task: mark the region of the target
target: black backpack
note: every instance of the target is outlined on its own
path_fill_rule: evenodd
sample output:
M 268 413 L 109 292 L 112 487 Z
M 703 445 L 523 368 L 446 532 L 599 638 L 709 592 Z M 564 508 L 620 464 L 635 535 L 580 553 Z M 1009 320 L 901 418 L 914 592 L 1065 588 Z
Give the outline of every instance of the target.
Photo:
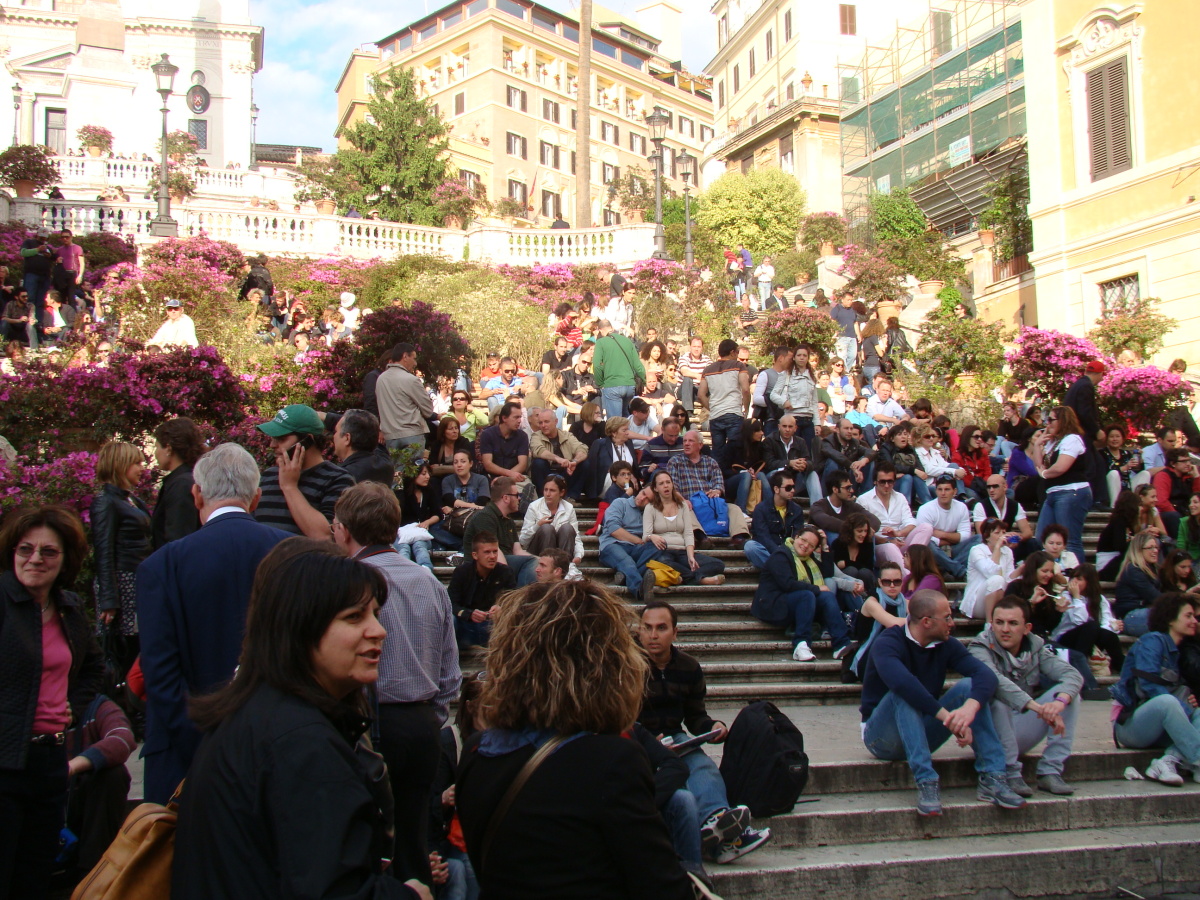
M 769 701 L 755 701 L 743 709 L 734 721 L 725 744 L 720 769 L 731 805 L 746 805 L 755 817 L 767 817 L 790 812 L 807 783 L 809 761 L 804 749 L 803 735 L 787 716 Z

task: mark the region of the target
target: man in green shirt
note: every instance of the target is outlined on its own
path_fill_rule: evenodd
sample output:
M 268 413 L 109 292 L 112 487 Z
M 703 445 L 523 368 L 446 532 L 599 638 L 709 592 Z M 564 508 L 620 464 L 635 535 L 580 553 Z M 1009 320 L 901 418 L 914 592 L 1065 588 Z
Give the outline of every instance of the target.
M 645 379 L 645 369 L 630 338 L 616 332 L 608 320 L 600 320 L 597 325 L 597 332 L 600 336 L 595 345 L 592 368 L 596 386 L 600 389 L 601 403 L 607 418 L 629 415 L 628 403 L 636 394 L 635 379 Z

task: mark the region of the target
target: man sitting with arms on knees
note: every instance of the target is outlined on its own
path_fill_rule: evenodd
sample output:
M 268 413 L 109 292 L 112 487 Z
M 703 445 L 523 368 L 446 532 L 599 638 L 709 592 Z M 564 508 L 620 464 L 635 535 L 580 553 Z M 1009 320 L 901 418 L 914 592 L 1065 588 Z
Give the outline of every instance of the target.
M 752 540 L 746 542 L 744 552 L 753 566 L 761 571 L 766 567 L 767 560 L 789 537 L 805 524 L 803 509 L 794 499 L 796 483 L 791 470 L 781 468 L 770 476 L 769 481 L 772 497 L 772 503 L 761 502 L 756 506 L 752 515 L 751 528 Z
M 560 549 L 552 548 L 543 551 L 538 557 L 534 567 L 536 582 L 543 583 L 559 582 L 564 580 L 569 571 L 571 560 L 568 554 Z
M 659 548 L 652 542 L 643 538 L 644 509 L 652 500 L 652 489 L 647 485 L 632 497 L 619 497 L 607 508 L 599 540 L 599 560 L 602 565 L 616 569 L 613 584 L 624 583 L 630 596 L 647 603 L 651 598 L 656 579 L 647 570 L 647 562 L 659 558 Z
M 1076 669 L 1058 656 L 1054 647 L 1032 632 L 1031 611 L 1029 602 L 1016 596 L 1005 596 L 995 603 L 989 623 L 980 635 L 968 643 L 968 652 L 989 667 L 997 676 L 998 688 L 990 707 L 994 726 L 1004 746 L 1009 787 L 1023 798 L 1034 794 L 1022 777 L 1018 755 L 1027 753 L 1046 738 L 1047 744 L 1037 767 L 1037 789 L 1058 795 L 1070 795 L 1074 791 L 1062 778 L 1063 767 L 1071 752 L 1084 680 Z
M 678 624 L 675 609 L 663 600 L 652 600 L 642 611 L 639 638 L 651 664 L 646 697 L 638 720 L 651 734 L 668 737 L 677 744 L 688 739 L 684 724 L 695 736 L 717 730 L 711 742 L 720 743 L 727 737 L 728 727 L 708 716 L 705 705 L 706 687 L 703 671 L 696 659 L 674 647 Z M 699 746 L 683 754 L 689 770 L 687 789 L 695 796 L 704 854 L 719 864 L 727 863 L 765 844 L 771 837 L 770 829 L 756 831 L 750 828 L 750 810 L 744 806 L 730 807 L 722 777 L 717 766 Z
M 499 595 L 516 588 L 516 580 L 511 569 L 503 564 L 498 541 L 494 534 L 480 531 L 473 534 L 470 544 L 472 557 L 458 565 L 451 577 L 447 590 L 451 601 L 455 625 L 455 631 L 460 650 L 472 646 L 486 646 L 490 633 L 492 616 L 497 609 Z
M 710 497 L 724 499 L 725 483 L 721 468 L 714 457 L 702 455 L 703 440 L 699 432 L 692 429 L 683 436 L 683 454 L 671 458 L 667 466 L 667 470 L 678 491 L 690 505 L 692 495 L 700 491 Z M 749 535 L 743 511 L 734 504 L 726 502 L 731 542 L 733 549 L 741 549 Z
M 935 590 L 918 590 L 909 600 L 906 624 L 890 627 L 876 638 L 867 661 L 860 707 L 864 745 L 875 758 L 889 760 L 908 759 L 918 790 L 917 812 L 924 816 L 941 815 L 940 784 L 930 754 L 953 736 L 961 746 L 973 745 L 978 780 L 977 797 L 1007 809 L 1019 809 L 1027 802 L 1011 790 L 1006 779 L 1005 752 L 991 718 L 990 705 L 997 688 L 997 678 L 990 668 L 969 654 L 961 643 L 950 636 L 955 624 L 947 596 Z M 963 677 L 943 695 L 946 671 L 952 669 Z
M 764 439 L 762 449 L 765 460 L 764 473 L 759 475 L 760 480 L 766 481 L 768 476 L 777 471 L 785 471 L 796 479 L 798 488 L 802 485 L 806 487 L 810 503 L 815 503 L 822 498 L 820 478 L 813 463 L 812 449 L 802 436 L 797 435 L 797 419 L 789 412 L 778 419 L 778 433 Z M 768 486 L 764 483 L 764 498 Z
M 932 526 L 932 536 L 928 542 L 941 570 L 955 579 L 962 579 L 966 576 L 969 552 L 972 548 L 982 542 L 982 538 L 972 530 L 970 512 L 966 505 L 955 498 L 956 482 L 952 475 L 942 475 L 937 478 L 935 484 L 936 498 L 924 504 L 918 509 L 915 519 L 918 525 Z
M 540 486 L 545 484 L 546 477 L 551 474 L 562 475 L 567 481 L 569 498 L 578 498 L 586 481 L 588 449 L 569 432 L 558 428 L 557 418 L 553 410 L 541 410 L 536 422 L 531 412 L 530 423 L 533 433 L 530 439 L 531 475 L 534 484 Z

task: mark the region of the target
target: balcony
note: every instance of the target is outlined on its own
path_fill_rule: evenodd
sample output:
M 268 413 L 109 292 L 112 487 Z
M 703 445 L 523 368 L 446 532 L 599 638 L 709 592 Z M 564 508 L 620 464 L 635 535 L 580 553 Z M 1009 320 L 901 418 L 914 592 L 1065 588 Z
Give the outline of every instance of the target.
M 1033 270 L 1027 254 L 1020 254 L 1004 262 L 993 262 L 993 283 L 1016 277 Z

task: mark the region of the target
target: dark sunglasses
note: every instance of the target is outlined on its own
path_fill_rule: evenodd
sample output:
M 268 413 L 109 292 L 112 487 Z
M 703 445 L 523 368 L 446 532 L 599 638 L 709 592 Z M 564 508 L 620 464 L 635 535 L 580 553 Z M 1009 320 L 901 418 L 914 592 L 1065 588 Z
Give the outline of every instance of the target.
M 888 479 L 880 478 L 876 480 L 876 484 L 894 484 L 896 479 Z
M 783 485 L 778 489 L 784 492 L 795 492 L 795 485 Z
M 885 586 L 898 586 L 902 584 L 902 579 L 889 579 L 879 578 L 879 584 Z

